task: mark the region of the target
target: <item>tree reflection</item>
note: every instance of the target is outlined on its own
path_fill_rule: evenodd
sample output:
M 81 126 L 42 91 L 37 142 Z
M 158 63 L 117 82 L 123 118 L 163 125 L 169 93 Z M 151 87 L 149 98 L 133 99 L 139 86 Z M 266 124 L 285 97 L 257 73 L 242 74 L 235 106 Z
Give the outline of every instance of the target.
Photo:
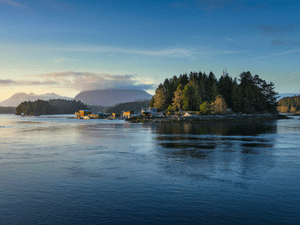
M 156 151 L 160 156 L 166 160 L 162 169 L 170 174 L 190 177 L 202 179 L 217 180 L 221 182 L 226 181 L 233 183 L 239 184 L 253 176 L 256 177 L 266 172 L 265 168 L 262 164 L 273 165 L 275 159 L 272 155 L 274 151 L 274 146 L 277 129 L 277 121 L 272 122 L 232 123 L 228 122 L 212 123 L 206 123 L 168 124 L 159 124 L 152 127 L 152 132 L 156 134 L 154 138 L 158 147 Z
M 193 123 L 171 124 L 159 124 L 152 127 L 153 132 L 158 134 L 155 139 L 156 139 L 158 145 L 167 150 L 165 153 L 169 156 L 176 157 L 189 157 L 201 159 L 217 149 L 221 152 L 239 152 L 245 154 L 259 154 L 259 149 L 272 148 L 274 145 L 272 140 L 257 136 L 264 134 L 276 133 L 277 129 L 276 121 L 263 123 L 259 122 L 245 123 L 220 122 L 208 123 Z
M 271 121 L 263 123 L 261 122 L 255 122 L 211 122 L 189 123 L 184 123 L 174 124 L 166 123 L 154 125 L 157 128 L 155 129 L 158 134 L 187 134 L 204 135 L 208 134 L 213 135 L 227 135 L 250 136 L 256 136 L 261 134 L 272 133 L 277 133 L 277 128 L 276 121 Z

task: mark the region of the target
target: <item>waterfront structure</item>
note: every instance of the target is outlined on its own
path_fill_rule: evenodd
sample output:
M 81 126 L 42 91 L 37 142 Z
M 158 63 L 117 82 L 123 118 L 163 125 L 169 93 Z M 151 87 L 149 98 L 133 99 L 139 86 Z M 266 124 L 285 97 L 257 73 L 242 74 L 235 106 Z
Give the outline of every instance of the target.
M 115 113 L 112 113 L 112 117 L 111 115 L 112 119 L 116 119 L 120 117 L 121 116 L 119 112 Z
M 144 115 L 157 115 L 157 108 L 154 108 L 150 107 L 148 108 L 144 108 L 141 110 L 141 114 Z
M 123 117 L 126 118 L 130 118 L 134 115 L 134 111 L 125 111 L 127 112 L 123 111 Z
M 79 110 L 79 112 L 75 112 L 76 117 L 79 119 L 81 119 L 88 116 L 92 114 L 91 110 Z
M 96 113 L 92 113 L 91 110 L 79 110 L 79 112 L 75 112 L 76 117 L 79 119 L 102 119 L 107 118 L 109 114 L 100 112 Z

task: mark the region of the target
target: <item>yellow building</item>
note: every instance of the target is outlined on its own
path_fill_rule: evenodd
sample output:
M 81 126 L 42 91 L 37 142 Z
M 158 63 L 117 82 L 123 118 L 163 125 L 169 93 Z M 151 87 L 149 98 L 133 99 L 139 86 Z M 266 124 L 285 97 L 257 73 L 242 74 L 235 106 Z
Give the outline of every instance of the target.
M 79 110 L 79 112 L 75 112 L 75 114 L 78 119 L 83 119 L 81 118 L 86 117 L 92 114 L 91 110 Z
M 130 111 L 124 112 L 123 110 L 123 117 L 128 118 L 130 118 L 134 115 L 134 111 Z
M 112 113 L 112 118 L 115 119 L 120 117 L 120 113 L 116 112 L 118 113 Z

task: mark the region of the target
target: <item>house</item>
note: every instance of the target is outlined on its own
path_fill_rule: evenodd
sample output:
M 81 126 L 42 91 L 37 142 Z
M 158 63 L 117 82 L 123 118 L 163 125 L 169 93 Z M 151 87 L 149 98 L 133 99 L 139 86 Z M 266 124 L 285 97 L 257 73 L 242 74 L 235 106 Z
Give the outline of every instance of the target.
M 108 114 L 107 113 L 97 112 L 99 113 L 94 113 L 90 115 L 89 114 L 90 119 L 104 119 L 108 117 Z
M 112 117 L 111 115 L 112 119 L 120 118 L 119 117 L 121 116 L 119 112 L 115 113 L 112 113 Z
M 79 112 L 75 112 L 75 114 L 78 119 L 83 119 L 81 118 L 86 117 L 92 114 L 91 110 L 79 110 Z
M 153 108 L 149 107 L 150 108 L 143 108 L 141 112 L 142 114 L 143 115 L 157 115 L 157 108 Z
M 134 111 L 125 111 L 127 112 L 123 111 L 123 117 L 126 118 L 130 118 L 134 115 Z

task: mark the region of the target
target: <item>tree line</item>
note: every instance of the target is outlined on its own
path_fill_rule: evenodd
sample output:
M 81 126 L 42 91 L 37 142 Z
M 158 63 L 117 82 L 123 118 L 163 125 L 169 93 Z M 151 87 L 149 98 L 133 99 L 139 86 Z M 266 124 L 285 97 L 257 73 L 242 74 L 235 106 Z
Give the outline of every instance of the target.
M 137 113 L 140 113 L 143 108 L 148 108 L 149 104 L 150 104 L 150 100 L 146 100 L 142 101 L 137 101 L 133 102 L 121 103 L 117 104 L 116 106 L 110 107 L 104 110 L 104 112 L 109 113 L 118 112 L 129 111 L 133 111 Z
M 292 113 L 299 112 L 300 110 L 300 94 L 299 96 L 287 97 L 283 98 L 278 101 L 278 111 L 284 113 L 290 112 Z
M 216 113 L 223 112 L 228 108 L 235 112 L 247 113 L 262 112 L 268 112 L 273 113 L 277 112 L 277 95 L 279 94 L 274 91 L 274 85 L 272 82 L 268 83 L 257 75 L 253 76 L 249 71 L 240 74 L 239 79 L 230 77 L 227 72 L 223 72 L 223 74 L 218 81 L 212 71 L 208 74 L 200 72 L 191 72 L 189 75 L 185 74 L 168 79 L 167 79 L 157 87 L 155 94 L 151 100 L 149 106 L 157 108 L 160 111 L 165 110 L 169 113 L 180 110 L 189 111 L 198 111 L 203 114 L 208 113 Z
M 83 110 L 85 109 L 89 109 L 89 107 L 85 104 L 79 101 L 74 100 L 52 99 L 48 100 L 50 101 L 39 100 L 33 101 L 35 102 L 27 101 L 23 102 L 18 105 L 16 109 L 16 115 L 20 115 L 23 113 L 26 115 L 43 115 L 62 114 L 73 114 L 77 111 L 81 109 Z

